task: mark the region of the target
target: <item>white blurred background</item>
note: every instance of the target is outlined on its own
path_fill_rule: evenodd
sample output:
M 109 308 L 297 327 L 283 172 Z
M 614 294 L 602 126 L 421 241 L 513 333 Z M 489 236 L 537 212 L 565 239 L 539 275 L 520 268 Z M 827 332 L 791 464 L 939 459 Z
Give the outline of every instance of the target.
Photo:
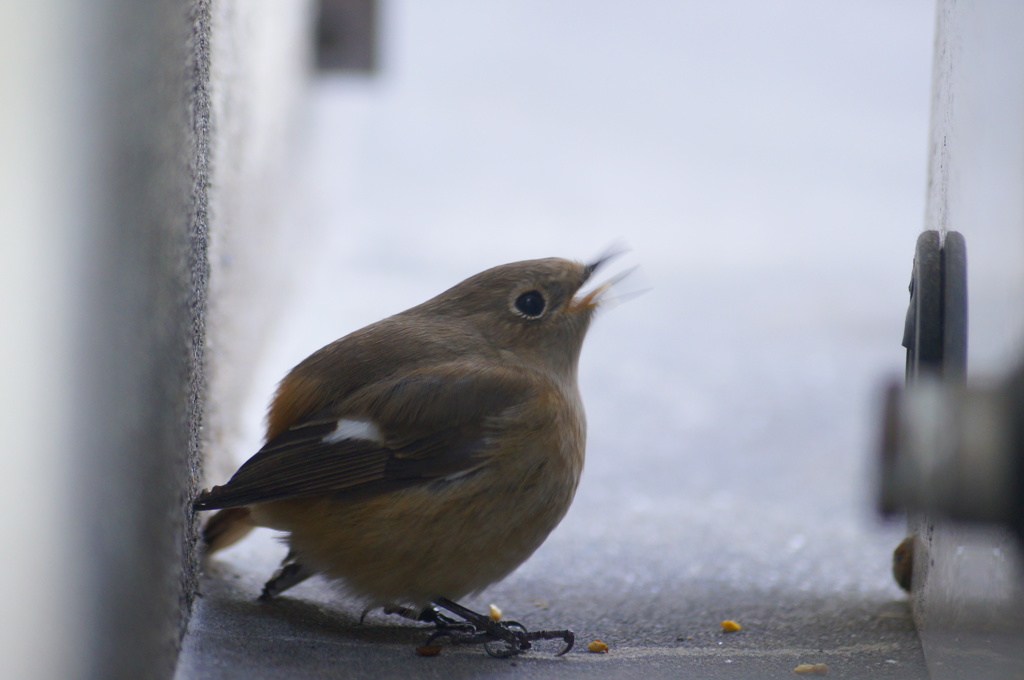
M 253 396 L 242 459 L 258 447 L 258 422 L 274 382 L 307 353 L 349 331 L 424 300 L 474 272 L 508 261 L 553 255 L 585 259 L 622 240 L 641 270 L 620 289 L 650 291 L 605 313 L 595 324 L 581 360 L 585 397 L 590 407 L 592 445 L 636 431 L 643 449 L 708 457 L 708 446 L 771 460 L 766 432 L 816 431 L 816 447 L 847 452 L 832 458 L 807 452 L 807 463 L 821 465 L 820 481 L 866 467 L 872 454 L 875 393 L 882 379 L 902 371 L 901 333 L 914 241 L 923 224 L 934 6 L 922 2 L 780 3 L 384 2 L 379 76 L 324 76 L 313 81 L 303 133 L 295 143 L 300 166 L 287 219 L 295 239 L 279 256 L 294 261 L 297 279 Z M 829 432 L 818 410 L 844 422 L 844 430 Z

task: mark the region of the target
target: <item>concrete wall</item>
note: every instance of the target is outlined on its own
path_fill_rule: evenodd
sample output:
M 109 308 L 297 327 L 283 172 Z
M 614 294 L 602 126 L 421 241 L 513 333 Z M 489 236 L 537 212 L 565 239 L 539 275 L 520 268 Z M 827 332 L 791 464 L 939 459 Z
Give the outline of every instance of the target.
M 287 207 L 293 192 L 295 136 L 303 114 L 302 98 L 313 59 L 313 3 L 309 0 L 229 0 L 212 4 L 211 78 L 212 166 L 210 191 L 211 211 L 210 258 L 211 265 L 208 343 L 210 392 L 205 434 L 209 442 L 204 473 L 209 483 L 222 483 L 236 468 L 239 408 L 249 392 L 252 370 L 288 288 L 288 273 L 301 263 L 287 261 L 280 254 L 302 225 L 284 223 L 290 214 Z
M 263 321 L 228 323 L 238 279 L 250 278 L 256 256 L 246 243 L 263 242 L 277 196 L 273 179 L 282 159 L 281 133 L 294 116 L 295 94 L 305 76 L 309 4 L 221 0 L 33 0 L 0 7 L 3 88 L 0 205 L 4 205 L 0 274 L 8 301 L 0 344 L 0 424 L 5 435 L 5 474 L 0 476 L 0 508 L 7 528 L 1 573 L 0 678 L 169 678 L 195 589 L 194 543 L 196 523 L 188 507 L 200 481 L 200 450 L 218 447 L 216 433 L 228 428 L 233 406 L 227 403 L 208 418 L 210 403 L 231 392 L 231 372 L 208 371 L 222 356 L 252 353 L 241 340 Z
M 1024 4 L 991 0 L 967 3 L 939 0 L 934 64 L 930 163 L 926 229 L 962 232 L 967 248 L 969 315 L 968 380 L 975 384 L 1002 379 L 1020 362 L 1024 343 L 1024 219 L 1024 41 Z M 935 517 L 919 516 L 911 523 L 918 536 L 914 578 L 914 611 L 930 671 L 933 679 L 972 677 L 1019 677 L 1024 670 L 1024 620 L 1020 605 L 1021 552 L 1019 539 L 1006 528 L 957 524 Z

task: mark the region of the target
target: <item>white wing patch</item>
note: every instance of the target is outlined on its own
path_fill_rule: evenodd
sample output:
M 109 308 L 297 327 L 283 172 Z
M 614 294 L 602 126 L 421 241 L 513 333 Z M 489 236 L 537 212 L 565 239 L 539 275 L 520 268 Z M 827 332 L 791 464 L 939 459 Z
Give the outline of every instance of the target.
M 322 441 L 325 443 L 336 443 L 342 441 L 351 439 L 366 440 L 378 443 L 383 443 L 383 437 L 378 427 L 372 422 L 367 420 L 349 419 L 342 419 L 338 420 L 336 429 L 324 437 Z

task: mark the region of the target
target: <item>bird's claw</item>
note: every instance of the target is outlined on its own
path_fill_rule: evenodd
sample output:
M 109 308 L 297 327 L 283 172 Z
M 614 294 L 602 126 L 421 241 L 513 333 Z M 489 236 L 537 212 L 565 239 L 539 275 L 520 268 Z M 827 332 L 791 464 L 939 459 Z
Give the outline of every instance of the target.
M 565 629 L 566 630 L 545 630 L 526 632 L 526 636 L 528 640 L 547 640 L 560 639 L 564 641 L 565 645 L 555 656 L 562 656 L 569 652 L 573 647 L 575 642 L 575 635 L 573 631 Z
M 510 621 L 504 624 L 499 623 L 514 639 L 510 641 L 504 637 L 484 641 L 485 649 L 489 655 L 498 658 L 505 658 L 532 648 L 532 641 L 560 639 L 565 642 L 565 646 L 555 656 L 561 656 L 569 652 L 573 647 L 575 640 L 575 634 L 569 630 L 548 631 L 550 630 L 529 631 L 517 621 Z M 503 646 L 495 647 L 498 642 Z
M 498 622 L 449 601 L 435 603 L 464 618 L 466 621 L 456 621 L 433 610 L 436 614 L 432 618 L 438 629 L 427 640 L 428 645 L 441 638 L 447 638 L 456 644 L 483 644 L 486 652 L 491 656 L 497 658 L 507 658 L 532 648 L 532 641 L 543 640 L 560 639 L 565 642 L 565 647 L 555 655 L 561 656 L 569 652 L 573 647 L 575 640 L 574 632 L 568 630 L 548 631 L 549 630 L 529 631 L 517 621 Z

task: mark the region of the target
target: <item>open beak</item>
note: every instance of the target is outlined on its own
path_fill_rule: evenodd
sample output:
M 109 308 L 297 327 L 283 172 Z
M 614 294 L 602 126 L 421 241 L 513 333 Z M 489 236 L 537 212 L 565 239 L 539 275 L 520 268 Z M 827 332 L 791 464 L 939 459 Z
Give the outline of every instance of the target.
M 571 308 L 575 311 L 594 308 L 599 305 L 601 297 L 621 277 L 616 278 L 605 282 L 590 291 L 581 298 L 574 299 L 571 304 Z
M 589 291 L 583 297 L 574 299 L 569 306 L 575 311 L 588 310 L 597 307 L 600 303 L 603 295 L 611 288 L 632 273 L 636 267 L 632 267 L 613 276 Z M 612 246 L 594 261 L 586 266 L 588 281 L 591 275 L 608 263 L 622 255 L 627 251 L 623 246 Z
M 591 275 L 604 265 L 626 253 L 627 249 L 621 244 L 613 244 L 601 255 L 593 262 L 585 266 Z

